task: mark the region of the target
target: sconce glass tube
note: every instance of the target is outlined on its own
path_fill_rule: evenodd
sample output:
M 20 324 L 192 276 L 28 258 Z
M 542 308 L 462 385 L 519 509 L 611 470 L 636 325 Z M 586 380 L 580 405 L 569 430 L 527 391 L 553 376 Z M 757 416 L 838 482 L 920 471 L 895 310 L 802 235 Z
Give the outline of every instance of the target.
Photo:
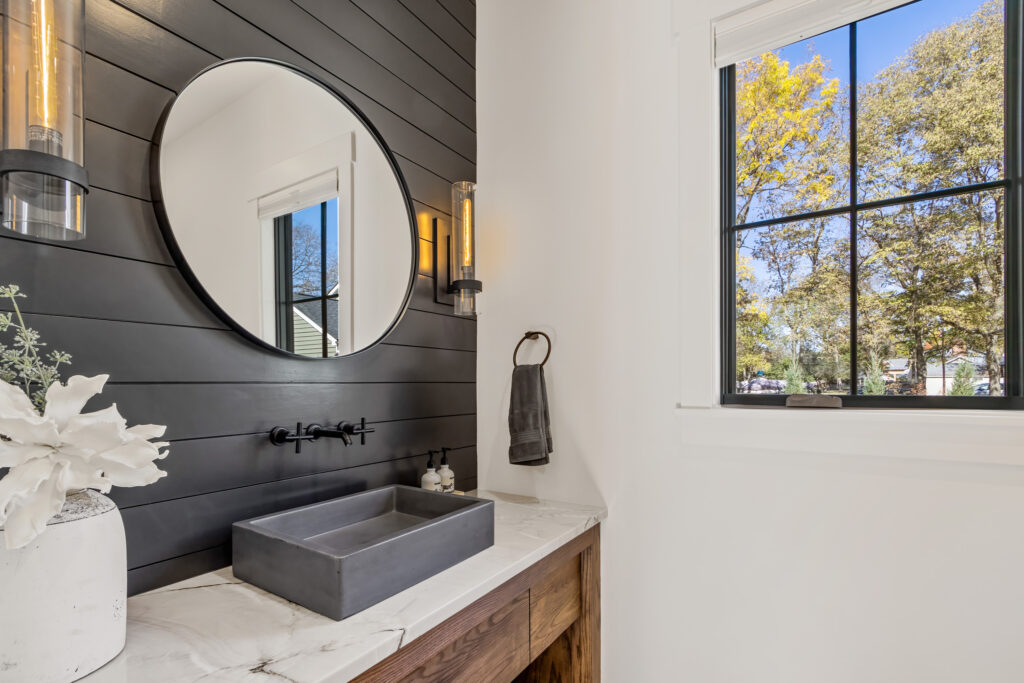
M 452 240 L 454 244 L 452 263 L 453 280 L 450 286 L 455 295 L 454 311 L 457 316 L 475 316 L 477 312 L 476 307 L 476 294 L 482 290 L 482 284 L 476 277 L 475 200 L 476 185 L 468 181 L 460 181 L 452 184 Z
M 89 187 L 87 174 L 83 164 L 83 137 L 84 127 L 82 82 L 84 55 L 84 0 L 5 0 L 3 29 L 3 143 L 0 152 L 0 226 L 16 232 L 48 239 L 65 240 L 79 239 L 85 236 L 85 196 Z

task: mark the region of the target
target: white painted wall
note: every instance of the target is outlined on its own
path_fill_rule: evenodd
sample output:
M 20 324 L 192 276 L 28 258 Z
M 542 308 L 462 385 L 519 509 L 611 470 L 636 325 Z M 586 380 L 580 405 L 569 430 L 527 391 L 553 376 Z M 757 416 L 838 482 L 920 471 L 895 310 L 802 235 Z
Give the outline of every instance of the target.
M 559 499 L 607 504 L 611 513 L 603 528 L 604 680 L 717 683 L 1016 682 L 1024 678 L 1024 479 L 1024 414 L 864 411 L 804 412 L 713 407 L 717 390 L 717 77 L 711 65 L 710 20 L 743 4 L 742 0 L 516 0 L 478 0 L 478 254 L 486 286 L 477 342 L 480 486 Z M 507 464 L 507 413 L 511 349 L 530 327 L 550 332 L 555 346 L 547 370 L 556 450 L 546 468 L 516 468 Z

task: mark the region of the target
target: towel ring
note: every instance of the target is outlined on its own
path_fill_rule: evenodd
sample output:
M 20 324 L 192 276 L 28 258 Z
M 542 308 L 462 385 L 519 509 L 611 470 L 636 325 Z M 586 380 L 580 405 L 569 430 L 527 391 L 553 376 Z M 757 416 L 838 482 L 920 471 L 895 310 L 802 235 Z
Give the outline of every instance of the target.
M 547 343 L 548 347 L 546 355 L 540 365 L 544 366 L 550 356 L 552 346 L 550 337 L 545 333 L 541 331 L 527 331 L 515 347 L 513 354 L 513 363 L 514 367 L 518 367 L 517 359 L 516 359 L 518 351 L 525 340 L 537 340 L 539 336 L 543 336 Z

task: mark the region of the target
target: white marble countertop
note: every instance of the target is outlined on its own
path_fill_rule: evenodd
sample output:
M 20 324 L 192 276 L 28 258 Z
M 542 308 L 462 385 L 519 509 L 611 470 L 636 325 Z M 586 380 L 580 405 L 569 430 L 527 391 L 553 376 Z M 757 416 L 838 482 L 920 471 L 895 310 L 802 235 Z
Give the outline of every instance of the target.
M 81 680 L 93 683 L 280 680 L 301 683 L 348 681 L 601 521 L 607 512 L 601 508 L 568 504 L 481 490 L 473 495 L 495 500 L 495 545 L 453 567 L 343 621 L 334 621 L 234 578 L 229 567 L 132 597 L 128 601 L 128 628 L 126 649 L 108 665 Z

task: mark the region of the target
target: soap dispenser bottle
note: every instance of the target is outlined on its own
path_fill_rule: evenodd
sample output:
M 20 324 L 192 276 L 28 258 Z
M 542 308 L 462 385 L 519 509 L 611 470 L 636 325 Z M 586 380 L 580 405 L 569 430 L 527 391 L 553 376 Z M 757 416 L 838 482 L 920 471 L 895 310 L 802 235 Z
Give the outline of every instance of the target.
M 443 492 L 453 492 L 455 489 L 454 477 L 455 478 L 454 472 L 449 466 L 447 452 L 451 449 L 445 448 L 441 448 L 442 454 L 440 463 L 440 467 L 437 472 L 440 478 L 440 490 Z
M 434 458 L 435 451 L 431 450 L 428 453 L 427 472 L 421 476 L 421 488 L 426 490 L 437 491 L 441 491 L 441 476 L 435 471 Z

